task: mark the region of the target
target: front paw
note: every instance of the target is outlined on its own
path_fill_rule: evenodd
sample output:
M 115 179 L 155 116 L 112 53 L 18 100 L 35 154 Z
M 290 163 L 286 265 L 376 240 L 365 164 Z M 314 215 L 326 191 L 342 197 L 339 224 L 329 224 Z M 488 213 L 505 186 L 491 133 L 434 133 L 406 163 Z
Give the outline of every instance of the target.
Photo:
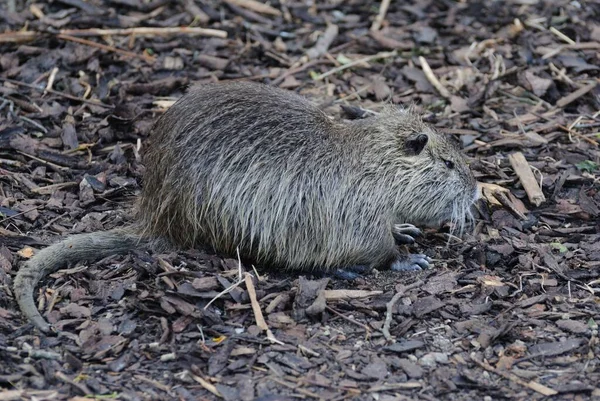
M 420 236 L 421 232 L 418 228 L 411 224 L 394 224 L 392 228 L 392 234 L 395 240 L 398 245 L 411 245 L 415 243 L 415 237 Z
M 425 255 L 421 254 L 409 254 L 400 258 L 391 265 L 391 270 L 394 271 L 404 272 L 409 271 L 420 271 L 424 269 L 428 269 L 432 267 L 431 263 L 432 259 Z

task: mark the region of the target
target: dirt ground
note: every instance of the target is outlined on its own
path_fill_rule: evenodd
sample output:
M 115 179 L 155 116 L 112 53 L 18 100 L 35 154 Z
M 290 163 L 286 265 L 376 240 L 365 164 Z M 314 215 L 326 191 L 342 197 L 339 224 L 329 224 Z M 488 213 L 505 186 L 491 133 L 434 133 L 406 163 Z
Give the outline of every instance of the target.
M 0 3 L 0 389 L 0 400 L 75 400 L 87 398 L 129 400 L 500 400 L 600 400 L 600 347 L 598 337 L 600 314 L 600 111 L 600 2 L 524 0 L 474 2 L 447 0 L 393 1 L 385 11 L 379 1 L 121 0 L 57 0 L 46 2 L 7 0 Z M 337 119 L 346 105 L 376 110 L 384 103 L 413 104 L 427 121 L 461 141 L 484 194 L 477 206 L 475 226 L 459 239 L 446 228 L 426 231 L 413 249 L 433 257 L 435 268 L 418 273 L 375 272 L 351 282 L 267 270 L 239 264 L 237 260 L 197 249 L 163 254 L 136 251 L 90 264 L 81 263 L 55 273 L 41 285 L 35 297 L 46 318 L 60 331 L 57 336 L 43 336 L 22 318 L 12 295 L 12 280 L 21 263 L 39 249 L 67 235 L 126 225 L 142 184 L 144 146 L 153 122 L 192 82 L 253 80 L 301 92 Z M 264 318 L 252 311 L 257 304 Z

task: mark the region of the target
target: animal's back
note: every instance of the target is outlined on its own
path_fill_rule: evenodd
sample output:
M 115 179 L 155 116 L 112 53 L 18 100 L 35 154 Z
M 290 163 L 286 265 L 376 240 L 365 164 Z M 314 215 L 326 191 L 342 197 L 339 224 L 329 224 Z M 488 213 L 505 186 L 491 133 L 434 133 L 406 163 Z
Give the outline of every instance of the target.
M 353 240 L 358 229 L 368 236 L 379 209 L 373 205 L 361 205 L 360 190 L 374 191 L 364 187 L 364 181 L 350 171 L 356 163 L 355 147 L 346 146 L 348 132 L 338 132 L 335 123 L 305 99 L 289 92 L 262 85 L 239 83 L 200 86 L 193 89 L 166 113 L 154 129 L 150 148 L 145 158 L 146 172 L 139 213 L 147 233 L 166 237 L 179 246 L 209 245 L 219 252 L 232 253 L 239 247 L 242 254 L 250 255 L 258 260 L 293 267 L 327 267 L 349 260 L 348 249 L 352 249 L 357 262 L 374 252 Z M 341 212 L 350 209 L 365 211 L 361 219 Z

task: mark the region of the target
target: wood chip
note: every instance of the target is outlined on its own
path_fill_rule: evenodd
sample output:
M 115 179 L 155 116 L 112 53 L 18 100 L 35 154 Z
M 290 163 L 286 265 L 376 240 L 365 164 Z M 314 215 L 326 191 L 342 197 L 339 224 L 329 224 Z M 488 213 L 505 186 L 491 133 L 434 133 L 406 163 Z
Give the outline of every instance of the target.
M 251 274 L 246 274 L 245 278 L 245 282 L 248 293 L 251 303 L 255 318 L 255 321 L 258 327 L 263 330 L 267 332 L 267 337 L 271 342 L 283 345 L 284 343 L 276 339 L 270 330 L 265 320 L 258 302 Z
M 530 166 L 524 156 L 521 152 L 516 152 L 516 153 L 509 155 L 509 160 L 513 168 L 525 190 L 531 203 L 539 207 L 546 199 L 532 171 Z

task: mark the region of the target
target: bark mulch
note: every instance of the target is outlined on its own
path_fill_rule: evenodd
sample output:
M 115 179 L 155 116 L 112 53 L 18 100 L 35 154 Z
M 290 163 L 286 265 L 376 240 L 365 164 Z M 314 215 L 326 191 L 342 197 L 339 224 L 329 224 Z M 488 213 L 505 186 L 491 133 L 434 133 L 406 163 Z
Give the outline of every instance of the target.
M 454 400 L 539 399 L 584 400 L 599 398 L 600 242 L 600 5 L 594 1 L 526 0 L 471 2 L 440 0 L 383 1 L 119 0 L 56 0 L 48 2 L 9 0 L 0 3 L 0 361 L 0 400 L 120 399 L 125 400 Z M 53 274 L 35 294 L 40 308 L 61 332 L 58 336 L 43 336 L 23 320 L 11 293 L 12 280 L 21 263 L 39 249 L 69 234 L 102 230 L 127 224 L 144 170 L 142 156 L 151 123 L 195 81 L 254 80 L 300 92 L 337 118 L 344 114 L 342 106 L 376 110 L 386 102 L 412 104 L 432 125 L 460 139 L 483 191 L 474 228 L 460 238 L 450 235 L 447 227 L 427 231 L 414 248 L 432 257 L 436 268 L 411 275 L 379 271 L 352 282 L 261 269 L 239 264 L 237 259 L 200 250 L 163 254 L 136 251 L 90 264 L 82 263 Z

